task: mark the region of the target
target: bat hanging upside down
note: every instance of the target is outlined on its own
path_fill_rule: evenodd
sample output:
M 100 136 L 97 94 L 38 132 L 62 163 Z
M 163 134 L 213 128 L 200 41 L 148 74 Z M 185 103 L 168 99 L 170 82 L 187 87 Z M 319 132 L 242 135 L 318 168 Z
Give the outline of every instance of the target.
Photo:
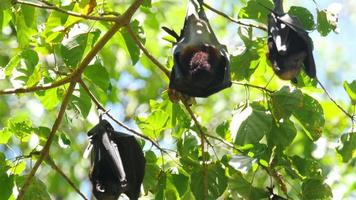
M 162 27 L 166 32 L 175 37 L 176 41 L 174 44 L 173 49 L 174 65 L 171 74 L 169 88 L 193 97 L 206 97 L 221 90 L 231 86 L 229 60 L 228 54 L 225 46 L 219 43 L 209 23 L 202 6 L 202 1 L 189 0 L 188 7 L 183 29 L 182 30 L 180 36 L 174 31 L 166 27 Z
M 312 78 L 316 78 L 316 73 L 315 64 L 312 51 L 313 51 L 313 44 L 312 40 L 302 26 L 297 18 L 283 12 L 283 0 L 274 0 L 275 8 L 268 16 L 268 50 L 269 48 L 268 58 L 276 75 L 283 80 L 291 80 L 296 83 L 296 77 L 300 72 L 304 64 L 304 69 L 307 75 Z

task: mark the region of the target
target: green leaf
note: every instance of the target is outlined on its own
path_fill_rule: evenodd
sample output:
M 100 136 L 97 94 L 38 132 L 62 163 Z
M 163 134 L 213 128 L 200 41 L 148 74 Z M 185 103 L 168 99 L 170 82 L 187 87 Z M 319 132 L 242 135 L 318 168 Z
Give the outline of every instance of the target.
M 313 16 L 308 9 L 304 8 L 305 7 L 292 6 L 288 12 L 289 14 L 297 17 L 303 26 L 306 30 L 313 30 L 315 26 L 314 20 Z
M 123 29 L 122 28 L 121 33 L 124 39 L 126 46 L 126 48 L 131 58 L 132 64 L 135 65 L 138 61 L 140 57 L 140 50 L 136 43 L 132 38 L 127 29 Z M 139 37 L 141 43 L 143 44 L 145 43 L 144 32 L 143 28 L 140 26 L 139 25 L 139 21 L 135 20 L 130 24 L 132 31 Z
M 295 137 L 297 133 L 297 131 L 293 123 L 289 120 L 284 120 L 281 122 L 277 123 L 273 123 L 272 128 L 272 130 L 268 133 L 267 134 L 267 140 L 268 146 L 272 147 L 273 146 L 281 147 L 282 149 L 290 145 Z
M 41 181 L 35 177 L 33 177 L 31 183 L 24 196 L 24 199 L 29 200 L 46 200 L 50 199 L 50 196 L 47 191 L 46 184 L 45 184 Z M 21 177 L 16 177 L 16 184 L 18 188 L 20 188 L 22 187 L 27 176 L 19 176 Z
M 80 91 L 75 92 L 73 96 L 72 97 L 72 102 L 75 107 L 82 115 L 85 119 L 87 117 L 90 111 L 92 103 L 91 100 L 90 96 L 87 93 L 81 86 L 79 90 Z
M 110 78 L 108 73 L 105 67 L 103 67 L 100 63 L 96 62 L 96 63 L 87 67 L 84 73 L 84 76 L 92 83 L 96 85 L 105 92 L 109 89 L 110 83 Z
M 76 67 L 81 60 L 85 52 L 89 50 L 94 44 L 100 35 L 100 31 L 99 30 L 95 30 L 88 33 L 85 33 L 79 34 L 62 42 L 61 51 L 62 56 L 66 65 L 72 67 Z
M 268 195 L 266 191 L 263 189 L 255 187 L 249 182 L 245 179 L 243 177 L 240 173 L 235 172 L 232 177 L 229 178 L 229 187 L 233 192 L 237 192 L 243 199 L 249 199 L 254 200 L 263 199 L 267 198 Z
M 331 31 L 335 29 L 335 27 L 331 24 L 329 22 L 327 18 L 327 11 L 325 10 L 318 10 L 317 15 L 317 29 L 321 36 L 325 36 L 329 34 Z
M 6 5 L 2 6 L 1 4 L 7 1 L 10 1 L 8 0 L 4 0 L 6 1 L 1 1 L 0 4 L 0 31 L 6 26 L 8 25 L 12 18 L 11 14 L 9 10 L 1 10 L 4 9 L 8 9 L 4 6 L 8 6 Z
M 1 1 L 0 2 L 0 12 L 4 10 L 9 9 L 11 6 L 11 0 L 3 0 Z
M 254 144 L 259 142 L 263 137 L 265 135 L 271 130 L 272 124 L 272 119 L 271 115 L 266 112 L 262 110 L 258 110 L 251 107 L 247 107 L 247 108 L 238 113 L 234 115 L 232 123 L 233 123 L 233 126 L 237 127 L 237 131 L 235 139 L 235 144 L 241 145 L 248 144 Z
M 252 40 L 252 38 L 248 38 L 248 36 L 244 36 L 242 32 L 241 33 L 242 29 L 239 29 L 239 34 L 240 36 L 243 40 L 245 44 L 245 51 L 239 55 L 231 57 L 231 69 L 232 79 L 235 80 L 239 81 L 244 80 L 249 80 L 251 76 L 259 66 L 264 64 L 263 59 L 265 59 L 266 50 L 265 45 L 265 41 L 259 38 L 255 40 Z
M 225 175 L 225 171 L 222 167 L 220 163 L 212 163 L 208 165 L 208 181 L 207 179 L 208 187 L 208 199 L 216 199 L 223 194 L 227 186 L 227 182 L 228 180 L 226 176 Z M 193 172 L 191 176 L 191 184 L 190 186 L 193 193 L 196 199 L 204 199 L 204 173 L 202 168 L 201 170 Z
M 304 94 L 302 106 L 298 107 L 297 109 L 293 110 L 293 114 L 300 123 L 303 128 L 306 132 L 308 136 L 312 141 L 316 141 L 317 140 L 321 137 L 323 128 L 325 122 L 323 110 L 321 106 L 318 101 L 311 97 L 311 96 Z
M 8 131 L 10 131 L 18 138 L 24 141 L 28 140 L 33 130 L 31 121 L 27 119 L 17 118 L 12 118 L 7 121 L 7 125 Z
M 148 117 L 137 117 L 136 119 L 136 123 L 137 121 L 138 125 L 142 131 L 143 132 L 148 136 L 157 139 L 160 135 L 161 131 L 163 131 L 166 127 L 167 123 L 169 119 L 169 116 L 165 111 L 161 110 L 153 110 Z
M 16 28 L 17 38 L 20 45 L 20 47 L 25 48 L 23 47 L 28 47 L 32 38 L 36 33 L 37 35 L 37 20 L 35 20 L 36 16 L 36 10 L 34 7 L 25 5 L 21 5 L 21 12 L 17 15 L 15 15 Z
M 356 80 L 355 80 L 351 83 L 347 83 L 349 82 L 344 81 L 343 86 L 345 90 L 350 98 L 353 105 L 356 105 Z
M 60 135 L 59 139 L 58 143 L 59 142 L 60 147 L 65 148 L 69 147 L 71 145 L 71 141 L 67 134 L 66 134 L 62 132 Z
M 323 171 L 320 165 L 316 160 L 309 158 L 303 158 L 295 155 L 291 157 L 287 158 L 287 163 L 284 164 L 286 170 L 291 176 L 295 176 L 301 179 L 302 180 L 306 178 L 315 178 L 319 179 L 322 178 L 323 174 L 322 173 Z
M 158 190 L 155 199 L 157 200 L 161 200 L 170 199 L 175 200 L 180 199 L 179 196 L 177 189 L 173 183 L 172 176 L 169 174 L 161 172 L 158 182 Z
M 173 104 L 172 107 L 172 115 L 171 113 L 172 119 L 172 127 L 174 128 L 173 131 L 173 136 L 176 138 L 181 138 L 182 135 L 186 129 L 190 127 L 191 120 L 187 114 L 185 113 L 180 104 Z
M 5 67 L 5 75 L 8 77 L 12 75 L 13 69 L 14 69 L 18 66 L 16 65 L 19 65 L 21 59 L 20 55 L 22 54 L 18 54 L 13 57 L 11 59 Z
M 42 67 L 40 63 L 39 65 L 37 65 L 34 69 L 32 73 L 28 78 L 26 85 L 29 87 L 37 85 L 38 84 L 42 77 Z
M 215 130 L 216 132 L 221 138 L 226 139 L 230 139 L 231 135 L 229 128 L 230 126 L 230 121 L 225 121 L 223 122 L 217 126 L 216 130 Z
M 152 3 L 151 0 L 144 0 L 142 4 L 143 7 L 151 8 L 152 7 Z
M 60 102 L 59 98 L 58 100 L 58 95 L 57 93 L 58 89 L 56 88 L 52 88 L 54 89 L 50 89 L 43 91 L 36 92 L 36 96 L 41 102 L 45 109 L 50 110 L 54 109 Z
M 302 185 L 302 199 L 308 200 L 321 199 L 331 199 L 332 195 L 331 188 L 321 180 L 317 179 L 308 179 L 304 181 Z
M 12 167 L 11 172 L 12 174 L 16 175 L 20 175 L 26 168 L 26 163 L 23 159 L 23 161 L 20 161 L 18 164 L 17 162 L 13 164 L 16 164 Z
M 337 151 L 342 157 L 343 162 L 347 162 L 356 157 L 356 132 L 351 133 L 343 134 L 340 139 L 340 143 L 338 147 L 337 146 Z
M 264 8 L 264 6 L 268 8 L 273 8 L 273 5 L 271 1 L 269 0 L 251 0 L 249 1 L 248 1 L 246 6 L 240 9 L 239 13 L 238 14 L 238 18 L 243 19 L 252 19 L 262 23 L 267 24 L 267 16 L 270 12 L 268 9 Z
M 12 175 L 9 176 L 7 173 L 3 172 L 4 173 L 0 173 L 0 194 L 1 194 L 0 198 L 6 200 L 10 197 L 12 193 L 12 189 L 14 185 L 14 176 Z
M 288 119 L 291 115 L 293 111 L 303 106 L 303 95 L 301 91 L 297 89 L 292 89 L 291 87 L 285 86 L 283 88 L 278 91 L 274 92 L 271 96 L 272 104 L 272 111 L 274 115 L 274 117 L 278 120 L 283 118 L 284 119 Z
M 9 140 L 13 134 L 12 132 L 7 129 L 9 128 L 2 128 L 4 129 L 0 130 L 0 144 L 7 144 Z
M 157 164 L 157 158 L 153 151 L 149 151 L 151 150 L 145 152 L 146 165 L 145 168 L 145 174 L 143 183 L 145 191 L 156 191 L 157 183 L 158 182 L 157 177 L 159 176 L 160 170 L 159 166 Z
M 189 176 L 186 174 L 180 173 L 178 174 L 172 174 L 172 181 L 176 188 L 179 193 L 179 196 L 183 196 L 188 190 L 189 184 Z

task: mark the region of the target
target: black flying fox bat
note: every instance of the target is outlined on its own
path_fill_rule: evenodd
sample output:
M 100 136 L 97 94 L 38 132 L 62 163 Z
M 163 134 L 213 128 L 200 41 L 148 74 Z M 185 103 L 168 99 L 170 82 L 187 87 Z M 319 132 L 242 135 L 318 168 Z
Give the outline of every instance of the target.
M 145 159 L 141 148 L 134 137 L 123 133 L 115 132 L 113 128 L 107 120 L 102 120 L 88 132 L 90 143 L 84 154 L 84 158 L 92 151 L 92 157 L 91 168 L 89 178 L 93 186 L 92 191 L 97 200 L 117 200 L 122 193 L 124 193 L 131 199 L 138 199 L 140 194 L 140 190 L 144 175 L 145 165 Z
M 170 81 L 169 88 L 176 90 L 191 97 L 206 97 L 221 90 L 231 86 L 231 82 L 229 62 L 229 57 L 227 51 L 226 46 L 220 44 L 217 39 L 210 25 L 202 6 L 202 1 L 197 1 L 189 0 L 183 29 L 181 31 L 180 35 L 168 28 L 162 27 L 169 34 L 176 38 L 173 48 L 174 65 L 170 77 Z
M 304 64 L 304 69 L 307 75 L 312 78 L 316 78 L 316 71 L 315 64 L 312 52 L 313 50 L 313 44 L 312 40 L 302 26 L 297 18 L 283 12 L 283 0 L 274 0 L 275 8 L 268 16 L 268 50 L 269 48 L 268 58 L 276 75 L 284 80 L 291 80 L 296 83 L 296 76 L 298 75 Z

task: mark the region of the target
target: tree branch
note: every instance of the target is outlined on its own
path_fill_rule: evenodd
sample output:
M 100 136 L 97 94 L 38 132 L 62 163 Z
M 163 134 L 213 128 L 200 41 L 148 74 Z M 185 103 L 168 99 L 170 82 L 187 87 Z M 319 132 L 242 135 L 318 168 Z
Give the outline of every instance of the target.
M 240 85 L 242 86 L 254 88 L 267 92 L 269 94 L 271 94 L 275 92 L 271 90 L 270 90 L 265 87 L 254 85 L 246 83 L 241 83 L 236 81 L 232 81 L 232 83 L 236 85 Z
M 116 23 L 113 26 L 95 45 L 78 66 L 75 71 L 71 75 L 71 82 L 62 103 L 60 110 L 56 119 L 52 127 L 51 132 L 45 145 L 41 152 L 39 157 L 31 171 L 25 181 L 23 186 L 19 192 L 17 200 L 22 200 L 26 191 L 28 188 L 34 175 L 43 161 L 49 154 L 50 147 L 54 138 L 54 136 L 61 122 L 68 104 L 71 96 L 74 90 L 76 84 L 80 79 L 81 75 L 90 62 L 95 56 L 121 27 L 127 25 L 130 21 L 132 16 L 139 7 L 143 2 L 143 0 L 136 0 L 126 11 L 123 15 L 117 17 Z
M 75 191 L 85 200 L 89 200 L 85 196 L 76 186 L 70 179 L 69 177 L 65 175 L 65 174 L 55 163 L 53 159 L 49 156 L 48 156 L 46 160 L 51 167 L 62 176 Z
M 17 200 L 22 200 L 26 191 L 30 185 L 33 177 L 35 174 L 37 170 L 45 158 L 48 156 L 51 144 L 52 144 L 55 134 L 63 118 L 66 108 L 69 103 L 70 98 L 74 90 L 76 83 L 74 80 L 70 85 L 64 98 L 57 117 L 53 125 L 50 133 L 45 145 L 41 151 L 41 153 L 39 157 L 34 166 L 28 175 L 22 187 L 19 192 L 19 194 L 17 198 Z
M 267 32 L 267 28 L 265 26 L 261 25 L 257 25 L 244 22 L 240 20 L 237 20 L 218 10 L 217 10 L 204 2 L 203 3 L 203 4 L 205 7 L 219 15 L 220 15 L 225 18 L 237 24 L 244 26 L 256 28 Z
M 350 118 L 353 123 L 354 119 L 354 116 L 353 116 L 350 114 L 343 108 L 334 100 L 326 89 L 320 81 L 316 78 L 316 79 L 318 83 L 324 91 L 330 100 L 337 106 L 339 110 L 343 112 L 346 116 Z
M 108 17 L 94 16 L 86 15 L 79 13 L 63 9 L 54 5 L 49 2 L 42 0 L 41 2 L 45 3 L 43 4 L 39 4 L 27 1 L 17 0 L 13 0 L 14 4 L 19 4 L 26 5 L 43 9 L 47 9 L 52 10 L 63 13 L 69 15 L 85 19 L 91 20 L 102 21 L 106 21 L 115 22 L 117 19 L 117 17 Z
M 49 84 L 40 85 L 32 86 L 33 87 L 16 88 L 10 89 L 0 90 L 0 95 L 9 94 L 13 94 L 26 93 L 33 92 L 41 90 L 45 90 L 61 86 L 70 82 L 72 78 L 73 77 L 69 76 L 64 78 Z
M 143 52 L 156 66 L 160 68 L 160 69 L 168 78 L 170 77 L 170 73 L 169 70 L 156 59 L 153 57 L 143 45 L 140 41 L 137 35 L 135 34 L 130 26 L 131 25 L 127 25 L 126 27 L 128 31 L 128 32 L 136 44 Z

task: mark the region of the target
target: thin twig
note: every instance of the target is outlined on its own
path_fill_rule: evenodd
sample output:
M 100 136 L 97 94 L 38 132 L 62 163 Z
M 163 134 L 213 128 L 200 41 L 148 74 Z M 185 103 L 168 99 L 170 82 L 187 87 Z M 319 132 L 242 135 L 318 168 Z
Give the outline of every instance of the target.
M 39 157 L 32 169 L 28 175 L 21 189 L 17 198 L 17 200 L 22 200 L 26 191 L 31 183 L 32 179 L 36 172 L 39 167 L 45 158 L 48 156 L 51 144 L 52 144 L 56 131 L 57 131 L 62 120 L 67 106 L 69 104 L 70 98 L 74 90 L 76 83 L 74 80 L 70 85 L 64 98 L 57 117 L 52 127 L 51 131 L 44 147 L 43 148 Z
M 101 109 L 105 114 L 119 125 L 128 131 L 144 139 L 149 141 L 157 148 L 161 151 L 167 154 L 168 154 L 168 152 L 160 147 L 155 141 L 147 136 L 143 135 L 143 134 L 136 131 L 127 126 L 122 122 L 113 117 L 101 104 L 93 94 L 87 86 L 83 81 L 84 80 L 80 80 L 79 82 L 82 87 L 87 93 L 100 111 Z
M 150 60 L 158 67 L 159 67 L 162 72 L 168 77 L 170 76 L 170 73 L 168 69 L 163 65 L 153 56 L 148 51 L 143 45 L 140 41 L 138 37 L 134 32 L 130 26 L 131 25 L 127 25 L 126 27 L 128 31 L 128 32 L 136 44 Z
M 143 2 L 143 0 L 136 0 L 126 11 L 123 15 L 117 17 L 116 22 L 110 30 L 100 39 L 86 56 L 81 62 L 71 76 L 71 82 L 62 103 L 60 110 L 51 130 L 51 132 L 45 145 L 41 152 L 39 157 L 26 179 L 23 186 L 19 192 L 17 200 L 22 200 L 31 182 L 33 177 L 44 159 L 48 156 L 50 147 L 54 138 L 56 132 L 61 122 L 65 112 L 66 108 L 69 103 L 70 98 L 74 90 L 76 84 L 80 79 L 81 74 L 83 73 L 85 69 L 91 61 L 95 56 L 104 46 L 121 27 L 127 25 L 131 20 L 132 16 Z
M 85 200 L 88 200 L 88 198 L 86 198 L 84 194 L 80 191 L 69 177 L 56 165 L 53 159 L 49 156 L 48 156 L 46 160 L 47 162 L 52 168 L 53 169 L 61 175 L 75 191 Z
M 43 9 L 47 9 L 52 10 L 63 13 L 69 15 L 85 19 L 91 20 L 102 21 L 106 21 L 115 22 L 117 19 L 117 17 L 108 17 L 96 16 L 86 15 L 79 13 L 63 9 L 54 5 L 49 2 L 42 0 L 41 2 L 45 3 L 43 4 L 39 4 L 27 1 L 18 0 L 14 0 L 14 3 L 17 4 L 21 4 L 39 8 Z
M 324 91 L 328 97 L 339 109 L 340 110 L 347 116 L 352 120 L 350 121 L 354 121 L 354 116 L 353 116 L 350 114 L 343 108 L 334 100 L 326 89 L 321 82 L 317 79 L 316 79 L 318 83 Z
M 247 87 L 255 88 L 266 92 L 270 94 L 274 93 L 275 92 L 264 87 L 250 84 L 246 83 L 241 83 L 236 81 L 232 81 L 233 84 L 238 85 L 244 86 Z
M 201 140 L 202 159 L 203 165 L 203 195 L 205 200 L 208 199 L 208 167 L 206 162 L 205 147 L 205 142 L 209 143 L 212 146 L 209 142 L 206 137 L 206 135 L 202 127 L 188 104 L 185 100 L 182 100 L 183 104 L 193 120 L 199 132 Z
M 13 94 L 26 93 L 49 89 L 61 86 L 70 82 L 72 77 L 70 76 L 68 76 L 64 78 L 49 84 L 40 85 L 32 86 L 33 87 L 16 88 L 10 89 L 0 90 L 0 95 L 9 94 Z
M 203 3 L 203 4 L 205 7 L 219 15 L 220 15 L 229 20 L 237 24 L 244 26 L 250 27 L 257 28 L 259 29 L 267 32 L 267 28 L 265 26 L 261 25 L 252 24 L 244 22 L 240 20 L 237 20 L 218 10 L 212 7 L 204 2 Z

